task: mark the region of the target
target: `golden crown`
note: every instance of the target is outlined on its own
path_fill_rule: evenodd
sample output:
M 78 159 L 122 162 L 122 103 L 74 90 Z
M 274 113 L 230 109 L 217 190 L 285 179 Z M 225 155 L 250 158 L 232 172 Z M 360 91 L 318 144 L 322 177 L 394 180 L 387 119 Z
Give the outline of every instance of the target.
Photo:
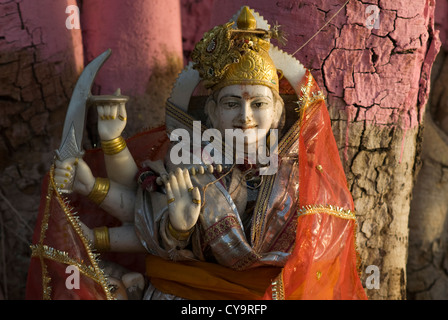
M 279 81 L 276 68 L 268 53 L 270 46 L 269 38 L 271 37 L 272 33 L 266 30 L 256 28 L 257 23 L 255 18 L 248 7 L 243 7 L 237 21 L 237 29 L 233 28 L 234 22 L 230 22 L 226 24 L 214 27 L 211 31 L 205 33 L 203 38 L 195 47 L 192 53 L 192 59 L 194 63 L 194 67 L 199 73 L 205 87 L 215 90 L 231 85 L 238 84 L 265 85 L 279 92 Z

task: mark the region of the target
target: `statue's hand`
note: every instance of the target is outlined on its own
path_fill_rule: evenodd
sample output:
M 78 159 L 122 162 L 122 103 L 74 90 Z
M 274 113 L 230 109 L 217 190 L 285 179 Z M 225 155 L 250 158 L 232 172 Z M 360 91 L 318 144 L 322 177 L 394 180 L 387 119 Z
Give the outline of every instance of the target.
M 170 173 L 169 177 L 165 184 L 166 185 L 168 206 L 169 210 L 169 217 L 171 225 L 174 229 L 180 232 L 184 232 L 190 230 L 196 223 L 198 219 L 201 207 L 200 203 L 201 197 L 198 187 L 193 188 L 188 169 L 181 170 L 180 168 L 176 168 L 175 173 Z
M 63 161 L 56 160 L 55 163 L 54 180 L 56 184 L 61 190 L 66 191 L 74 191 L 83 195 L 88 195 L 94 187 L 95 179 L 89 167 L 84 160 L 75 158 L 70 158 Z
M 97 107 L 98 117 L 98 130 L 101 140 L 111 140 L 116 138 L 120 136 L 126 125 L 127 121 L 127 115 L 125 105 L 125 103 L 119 103 L 121 104 L 101 105 Z

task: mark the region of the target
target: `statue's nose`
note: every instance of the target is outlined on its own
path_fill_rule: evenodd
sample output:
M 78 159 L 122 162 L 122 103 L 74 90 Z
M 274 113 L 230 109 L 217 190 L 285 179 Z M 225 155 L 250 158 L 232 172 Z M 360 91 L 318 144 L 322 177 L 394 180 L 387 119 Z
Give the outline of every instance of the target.
M 252 121 L 253 119 L 253 115 L 251 106 L 250 101 L 248 101 L 244 100 L 242 104 L 240 116 L 240 119 L 242 123 L 247 123 Z

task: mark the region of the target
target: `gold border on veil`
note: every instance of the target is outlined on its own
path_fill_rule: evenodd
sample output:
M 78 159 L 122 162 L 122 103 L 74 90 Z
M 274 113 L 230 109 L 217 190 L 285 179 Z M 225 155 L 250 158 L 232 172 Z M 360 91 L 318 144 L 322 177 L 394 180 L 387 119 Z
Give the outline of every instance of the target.
M 49 181 L 46 198 L 46 202 L 40 233 L 39 244 L 31 245 L 32 257 L 39 258 L 41 264 L 42 272 L 43 300 L 51 300 L 51 294 L 52 290 L 51 283 L 51 278 L 49 275 L 45 259 L 49 259 L 64 264 L 76 266 L 81 273 L 90 278 L 100 285 L 104 292 L 107 300 L 115 300 L 109 288 L 107 278 L 103 271 L 98 264 L 99 260 L 98 258 L 99 254 L 94 253 L 91 245 L 82 230 L 77 216 L 67 202 L 60 194 L 57 190 L 54 180 L 54 166 L 52 166 L 49 173 Z M 62 209 L 69 225 L 80 238 L 89 258 L 90 266 L 84 263 L 70 257 L 68 253 L 48 246 L 44 244 L 50 216 L 50 203 L 54 196 Z

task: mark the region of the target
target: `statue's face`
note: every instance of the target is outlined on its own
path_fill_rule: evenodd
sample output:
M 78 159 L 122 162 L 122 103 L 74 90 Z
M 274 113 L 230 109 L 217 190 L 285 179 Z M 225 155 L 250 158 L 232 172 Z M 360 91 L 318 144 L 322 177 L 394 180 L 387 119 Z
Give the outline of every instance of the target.
M 233 85 L 222 88 L 212 106 L 208 105 L 208 111 L 210 119 L 214 128 L 218 129 L 224 136 L 226 129 L 240 129 L 244 131 L 246 137 L 245 142 L 246 145 L 255 143 L 265 138 L 271 128 L 276 128 L 279 122 L 282 112 L 280 103 L 275 99 L 271 89 L 262 85 Z

